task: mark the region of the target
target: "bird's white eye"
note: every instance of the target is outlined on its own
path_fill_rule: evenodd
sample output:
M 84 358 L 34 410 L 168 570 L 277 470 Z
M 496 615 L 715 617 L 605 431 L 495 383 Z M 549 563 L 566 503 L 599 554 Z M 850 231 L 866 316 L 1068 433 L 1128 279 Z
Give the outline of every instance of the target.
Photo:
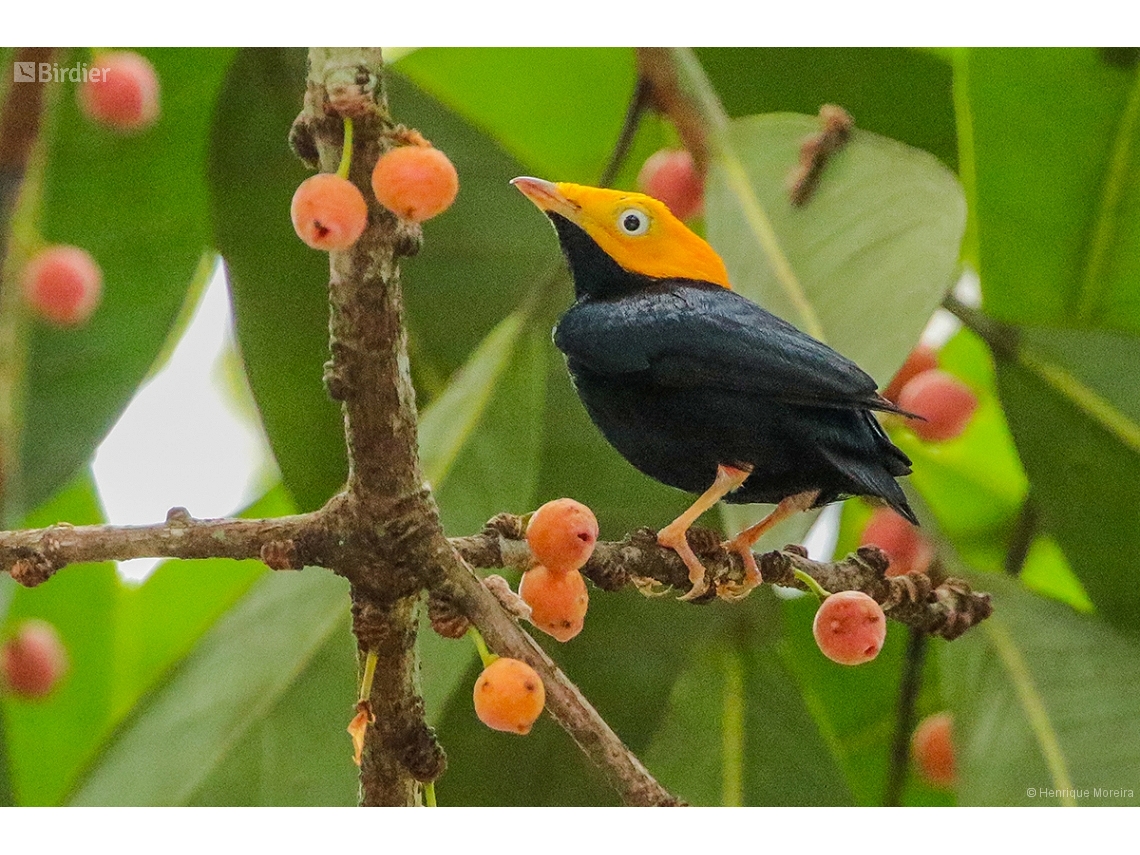
M 650 217 L 644 212 L 634 208 L 623 210 L 618 216 L 617 221 L 618 228 L 627 235 L 634 236 L 639 236 L 646 233 L 650 224 Z

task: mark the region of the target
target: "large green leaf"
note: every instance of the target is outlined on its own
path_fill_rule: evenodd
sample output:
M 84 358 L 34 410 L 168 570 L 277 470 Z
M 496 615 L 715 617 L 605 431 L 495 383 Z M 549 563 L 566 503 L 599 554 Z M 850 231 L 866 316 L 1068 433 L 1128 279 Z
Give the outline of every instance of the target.
M 1140 71 L 1112 63 L 1104 53 L 1091 48 L 1041 49 L 976 49 L 959 57 L 957 84 L 965 94 L 959 118 L 960 132 L 971 135 L 972 157 L 962 166 L 976 174 L 975 191 L 982 285 L 985 311 L 1002 320 L 1016 323 L 1101 326 L 1140 332 L 1140 299 L 1134 286 L 1140 274 Z
M 251 387 L 284 482 L 301 511 L 320 507 L 343 483 L 347 473 L 341 413 L 322 385 L 322 367 L 328 356 L 328 255 L 307 248 L 295 235 L 288 214 L 292 194 L 309 173 L 292 152 L 286 138 L 300 109 L 306 70 L 304 50 L 248 49 L 239 52 L 228 73 L 213 119 L 208 175 L 214 237 L 225 261 L 234 308 L 237 339 Z
M 821 332 L 829 345 L 850 358 L 885 385 L 912 348 L 954 277 L 965 220 L 964 198 L 956 178 L 931 155 L 868 132 L 856 130 L 850 144 L 829 161 L 815 197 L 801 209 L 791 206 L 784 181 L 798 161 L 798 148 L 804 137 L 818 131 L 818 120 L 807 116 L 775 114 L 733 120 L 724 138 L 728 154 L 714 165 L 707 194 L 709 240 L 724 258 L 736 290 L 809 332 Z M 747 208 L 757 203 L 770 225 L 774 244 L 765 245 Z M 778 276 L 773 247 L 777 247 L 790 269 Z M 743 167 L 743 177 L 732 169 L 732 159 Z
M 209 119 L 224 71 L 233 56 L 227 49 L 158 49 L 143 52 L 153 61 L 162 85 L 162 114 L 156 126 L 136 136 L 123 136 L 85 120 L 77 110 L 72 86 L 65 87 L 47 132 L 46 162 L 38 220 L 45 240 L 79 245 L 92 253 L 104 272 L 104 300 L 89 323 L 80 329 L 58 330 L 36 322 L 30 330 L 20 462 L 21 490 L 13 480 L 9 518 L 39 504 L 75 473 L 89 458 L 159 354 L 173 326 L 204 252 L 211 246 L 204 170 Z
M 998 359 L 998 382 L 1012 429 L 1046 527 L 1056 538 L 1099 612 L 1108 620 L 1131 633 L 1140 632 L 1140 596 L 1134 582 L 1140 563 L 1140 338 L 1110 332 L 1033 328 L 1021 330 L 1020 343 L 1012 359 Z
M 812 717 L 799 687 L 777 652 L 777 628 L 781 626 L 779 605 L 769 596 L 763 614 L 766 625 L 761 632 L 754 626 L 729 638 L 710 637 L 699 643 L 690 662 L 674 682 L 666 715 L 647 751 L 645 761 L 667 787 L 695 805 L 816 805 L 852 803 L 852 796 L 835 757 Z
M 275 739 L 286 740 L 301 724 L 293 717 L 275 715 L 285 703 L 298 710 L 289 690 L 338 633 L 348 636 L 347 589 L 343 581 L 322 570 L 275 574 L 262 578 L 245 597 L 204 635 L 201 641 L 161 687 L 140 704 L 99 757 L 70 799 L 76 805 L 185 805 L 247 740 L 257 738 L 264 748 Z M 280 780 L 271 789 L 267 779 L 283 770 L 271 763 L 272 756 L 263 755 L 261 793 L 278 792 L 291 802 L 306 786 Z M 355 676 L 355 662 L 347 647 L 328 667 L 339 669 L 341 677 L 332 682 L 345 688 L 345 721 L 351 708 L 351 686 Z M 315 735 L 293 745 L 298 749 L 323 750 L 330 740 Z M 343 731 L 344 720 L 331 719 L 312 725 L 328 731 Z M 284 768 L 299 772 L 296 757 L 284 760 Z M 350 763 L 346 775 L 354 776 Z
M 993 592 L 998 611 L 976 630 L 947 646 L 943 654 L 943 680 L 955 717 L 960 802 L 973 805 L 1136 804 L 1140 786 L 1140 735 L 1136 728 L 1136 684 L 1140 677 L 1140 651 L 1135 642 L 1093 617 L 1079 615 L 1063 605 L 1024 592 L 1007 580 L 988 576 L 985 586 Z M 1113 796 L 1111 790 L 1127 791 Z

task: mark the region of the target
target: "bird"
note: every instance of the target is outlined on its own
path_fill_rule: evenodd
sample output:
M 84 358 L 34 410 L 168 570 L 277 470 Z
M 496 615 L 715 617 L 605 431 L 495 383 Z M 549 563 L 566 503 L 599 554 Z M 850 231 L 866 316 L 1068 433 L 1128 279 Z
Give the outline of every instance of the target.
M 733 290 L 724 262 L 713 248 L 671 213 L 664 203 L 640 193 L 555 182 L 524 176 L 510 181 L 551 220 L 573 281 L 575 300 L 553 328 L 554 345 L 564 354 L 570 378 L 592 422 L 618 453 L 643 474 L 672 487 L 699 495 L 690 507 L 657 534 L 658 544 L 676 550 L 689 572 L 690 590 L 679 599 L 695 599 L 709 591 L 708 574 L 686 539 L 689 526 L 718 502 L 776 504 L 773 511 L 723 545 L 743 558 L 744 582 L 723 584 L 714 593 L 729 600 L 745 596 L 763 580 L 751 548 L 763 533 L 788 516 L 852 496 L 876 497 L 915 525 L 918 521 L 896 479 L 911 473 L 911 459 L 892 443 L 874 414 L 878 411 L 913 416 L 878 394 L 876 382 L 851 360 Z

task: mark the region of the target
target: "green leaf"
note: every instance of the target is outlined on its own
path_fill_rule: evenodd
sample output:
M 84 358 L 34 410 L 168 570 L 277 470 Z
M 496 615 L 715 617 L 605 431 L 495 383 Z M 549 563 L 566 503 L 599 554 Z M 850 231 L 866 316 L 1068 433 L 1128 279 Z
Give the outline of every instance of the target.
M 1135 642 L 1095 618 L 1076 614 L 1067 607 L 1019 590 L 1015 584 L 997 577 L 986 577 L 985 586 L 994 593 L 995 616 L 943 649 L 943 680 L 955 717 L 960 802 L 972 805 L 1135 804 L 1140 781 L 1140 736 L 1135 727 L 1135 686 L 1140 677 L 1140 651 Z M 1130 789 L 1126 796 L 1104 795 L 1104 790 Z M 1049 794 L 1048 789 L 1078 793 Z
M 339 406 L 328 397 L 321 381 L 323 366 L 328 357 L 328 255 L 306 247 L 295 235 L 288 213 L 295 188 L 310 174 L 289 148 L 287 137 L 300 108 L 306 69 L 304 49 L 242 49 L 228 72 L 213 118 L 208 173 L 214 239 L 225 260 L 234 309 L 237 339 L 249 381 L 286 487 L 302 512 L 319 507 L 343 484 L 347 474 L 342 415 Z
M 714 162 L 706 197 L 709 238 L 725 260 L 732 283 L 739 292 L 809 332 L 816 326 L 830 346 L 852 359 L 884 385 L 902 363 L 953 279 L 965 220 L 964 198 L 956 179 L 932 155 L 858 129 L 847 147 L 829 160 L 815 196 L 803 208 L 794 208 L 788 200 L 785 180 L 797 162 L 802 138 L 819 130 L 816 118 L 780 114 L 734 119 L 725 135 L 725 160 Z M 754 205 L 770 225 L 770 243 L 757 230 Z M 743 169 L 743 176 L 731 166 L 735 159 Z M 778 275 L 776 265 L 788 265 Z
M 352 761 L 352 744 L 344 728 L 351 717 L 355 688 L 355 644 L 350 632 L 337 632 L 324 644 L 271 710 L 245 733 L 226 758 L 196 790 L 189 804 L 228 806 L 353 806 L 357 804 L 359 770 Z
M 79 245 L 93 254 L 103 271 L 104 299 L 89 323 L 79 329 L 59 330 L 35 321 L 30 328 L 19 470 L 23 482 L 9 509 L 10 517 L 45 500 L 88 460 L 164 347 L 204 254 L 211 245 L 204 174 L 206 136 L 214 100 L 232 52 L 224 49 L 162 49 L 143 51 L 154 64 L 162 84 L 162 114 L 156 126 L 136 136 L 124 136 L 87 121 L 78 112 L 72 86 L 65 87 L 48 129 L 39 219 L 46 241 Z
M 956 167 L 956 127 L 951 92 L 951 67 L 939 58 L 903 48 L 830 47 L 826 48 L 778 47 L 724 48 L 696 48 L 701 64 L 716 89 L 728 115 L 735 117 L 772 112 L 796 112 L 813 115 L 825 102 L 841 105 L 854 117 L 857 126 L 931 152 L 951 168 Z
M 500 141 L 507 151 L 533 171 L 555 181 L 595 182 L 618 136 L 635 81 L 634 53 L 630 48 L 431 48 L 418 50 L 396 61 L 395 69 L 489 135 Z
M 1020 344 L 1012 358 L 998 361 L 998 381 L 1008 418 L 1047 530 L 1055 536 L 1100 614 L 1118 627 L 1134 633 L 1140 625 L 1140 595 L 1134 583 L 1140 552 L 1140 391 L 1140 341 L 1132 336 L 1108 332 L 1031 328 L 1020 331 Z
M 728 643 L 724 639 L 710 640 L 699 646 L 688 666 L 674 682 L 666 716 L 646 754 L 646 762 L 667 788 L 696 805 L 805 805 L 850 804 L 853 798 L 834 757 L 809 713 L 798 686 L 769 639 L 767 643 Z M 778 609 L 770 609 L 771 615 L 778 618 Z
M 1104 53 L 1091 48 L 1039 49 L 973 49 L 958 63 L 956 84 L 966 95 L 959 119 L 972 137 L 973 154 L 968 164 L 974 172 L 984 309 L 996 318 L 1013 323 L 1097 326 L 1140 332 L 1140 301 L 1134 285 L 1140 275 L 1140 72 L 1108 62 Z
M 214 625 L 165 683 L 135 710 L 94 764 L 70 799 L 75 805 L 177 805 L 189 803 L 210 778 L 256 732 L 259 740 L 270 739 L 274 732 L 255 730 L 290 701 L 289 690 L 338 633 L 347 633 L 347 593 L 344 581 L 316 568 L 307 572 L 272 574 L 261 579 L 241 601 Z M 343 670 L 339 685 L 351 685 L 355 675 L 352 656 L 344 656 L 337 665 Z M 278 781 L 278 792 L 304 791 L 304 784 Z M 345 722 L 324 720 L 318 727 L 342 732 Z M 327 745 L 329 740 L 314 737 L 303 744 L 308 747 Z M 282 739 L 297 724 L 275 731 Z M 296 771 L 298 765 L 294 757 L 286 766 Z

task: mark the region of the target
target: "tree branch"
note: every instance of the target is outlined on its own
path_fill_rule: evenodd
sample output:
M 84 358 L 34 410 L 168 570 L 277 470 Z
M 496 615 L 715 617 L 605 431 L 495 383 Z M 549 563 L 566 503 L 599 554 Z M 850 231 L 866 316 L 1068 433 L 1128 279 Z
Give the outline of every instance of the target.
M 989 594 L 973 592 L 966 581 L 950 577 L 937 582 L 925 574 L 915 573 L 889 578 L 884 575 L 890 560 L 876 546 L 863 547 L 839 561 L 817 562 L 807 558 L 800 547 L 789 546 L 782 550 L 755 555 L 765 583 L 807 590 L 795 577 L 795 570 L 804 571 L 828 591 L 861 590 L 881 604 L 887 616 L 927 634 L 952 640 L 993 613 Z M 658 545 L 654 531 L 642 528 L 618 542 L 599 542 L 582 572 L 603 590 L 616 590 L 630 585 L 648 594 L 663 585 L 681 591 L 689 590 L 688 570 L 675 551 Z M 525 571 L 534 561 L 526 544 L 522 518 L 506 513 L 493 518 L 481 534 L 452 541 L 471 566 L 487 569 L 508 567 Z M 690 529 L 690 543 L 704 564 L 710 580 L 710 593 L 691 602 L 702 603 L 715 599 L 715 589 L 744 581 L 743 563 L 738 555 L 722 548 L 720 534 L 706 529 Z

